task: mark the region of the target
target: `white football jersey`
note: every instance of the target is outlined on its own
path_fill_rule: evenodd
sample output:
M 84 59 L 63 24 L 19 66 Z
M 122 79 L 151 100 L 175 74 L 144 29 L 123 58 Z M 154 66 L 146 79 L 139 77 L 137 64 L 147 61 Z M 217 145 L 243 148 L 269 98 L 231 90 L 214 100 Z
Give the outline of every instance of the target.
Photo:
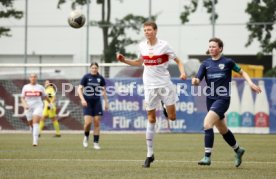
M 143 77 L 144 87 L 148 89 L 151 89 L 165 87 L 171 84 L 170 75 L 168 69 L 169 60 L 174 60 L 176 57 L 176 55 L 166 41 L 161 40 L 157 39 L 157 43 L 153 46 L 150 46 L 147 42 L 147 40 L 143 41 L 139 44 L 139 59 L 143 59 L 144 65 L 144 70 Z
M 26 84 L 25 86 L 24 84 L 21 95 L 26 101 L 30 108 L 35 107 L 33 106 L 43 104 L 43 102 L 42 98 L 46 96 L 45 89 L 42 85 L 36 84 L 34 85 L 30 84 Z

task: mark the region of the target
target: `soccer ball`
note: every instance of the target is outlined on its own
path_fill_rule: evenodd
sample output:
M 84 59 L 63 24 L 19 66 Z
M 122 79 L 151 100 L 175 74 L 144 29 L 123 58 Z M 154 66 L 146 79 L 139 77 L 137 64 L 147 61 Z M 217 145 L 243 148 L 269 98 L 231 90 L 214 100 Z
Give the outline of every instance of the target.
M 72 11 L 70 14 L 69 18 L 68 16 L 68 22 L 71 27 L 76 28 L 81 28 L 85 23 L 86 18 L 85 17 L 81 12 L 77 11 Z

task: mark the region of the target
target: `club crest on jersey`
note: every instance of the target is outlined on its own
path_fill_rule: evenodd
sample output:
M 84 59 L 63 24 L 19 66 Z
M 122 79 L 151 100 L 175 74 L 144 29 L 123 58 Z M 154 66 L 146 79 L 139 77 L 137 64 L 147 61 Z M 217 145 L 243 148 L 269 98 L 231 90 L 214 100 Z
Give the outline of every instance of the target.
M 219 64 L 218 66 L 222 71 L 224 69 L 225 65 L 226 64 Z
M 162 58 L 158 58 L 157 61 L 158 64 L 161 64 L 162 62 Z
M 97 78 L 97 82 L 100 83 L 101 81 L 101 79 L 99 78 Z

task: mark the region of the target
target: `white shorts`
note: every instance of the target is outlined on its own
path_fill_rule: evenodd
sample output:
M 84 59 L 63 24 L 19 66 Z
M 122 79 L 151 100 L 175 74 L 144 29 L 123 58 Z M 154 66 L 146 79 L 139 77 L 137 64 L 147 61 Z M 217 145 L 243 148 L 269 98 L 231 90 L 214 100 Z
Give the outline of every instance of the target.
M 31 107 L 27 110 L 25 112 L 26 117 L 28 121 L 31 121 L 34 115 L 41 116 L 42 118 L 43 108 L 43 104 L 39 105 L 41 104 L 34 106 L 36 107 Z
M 145 96 L 146 110 L 148 111 L 159 108 L 161 104 L 161 101 L 164 101 L 163 102 L 166 106 L 173 105 L 179 100 L 177 94 L 176 95 L 176 90 L 173 84 L 171 84 L 166 87 L 150 89 L 145 89 Z

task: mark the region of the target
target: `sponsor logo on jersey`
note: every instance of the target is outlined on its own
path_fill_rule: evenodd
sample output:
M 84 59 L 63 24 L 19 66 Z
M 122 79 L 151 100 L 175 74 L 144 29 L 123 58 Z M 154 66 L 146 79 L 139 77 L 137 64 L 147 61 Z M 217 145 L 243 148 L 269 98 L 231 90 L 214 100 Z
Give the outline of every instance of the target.
M 143 56 L 144 64 L 147 65 L 151 66 L 158 65 L 162 64 L 168 61 L 169 60 L 169 56 L 166 54 L 162 54 L 164 55 L 155 55 L 151 57 L 149 56 Z
M 223 73 L 215 73 L 213 74 L 207 74 L 208 79 L 213 79 L 222 78 L 226 75 Z
M 26 91 L 25 94 L 26 97 L 37 97 L 42 95 L 41 91 Z
M 99 78 L 97 78 L 97 82 L 100 83 L 101 81 L 101 79 Z
M 88 82 L 87 85 L 90 86 L 100 86 L 100 84 L 98 83 Z

